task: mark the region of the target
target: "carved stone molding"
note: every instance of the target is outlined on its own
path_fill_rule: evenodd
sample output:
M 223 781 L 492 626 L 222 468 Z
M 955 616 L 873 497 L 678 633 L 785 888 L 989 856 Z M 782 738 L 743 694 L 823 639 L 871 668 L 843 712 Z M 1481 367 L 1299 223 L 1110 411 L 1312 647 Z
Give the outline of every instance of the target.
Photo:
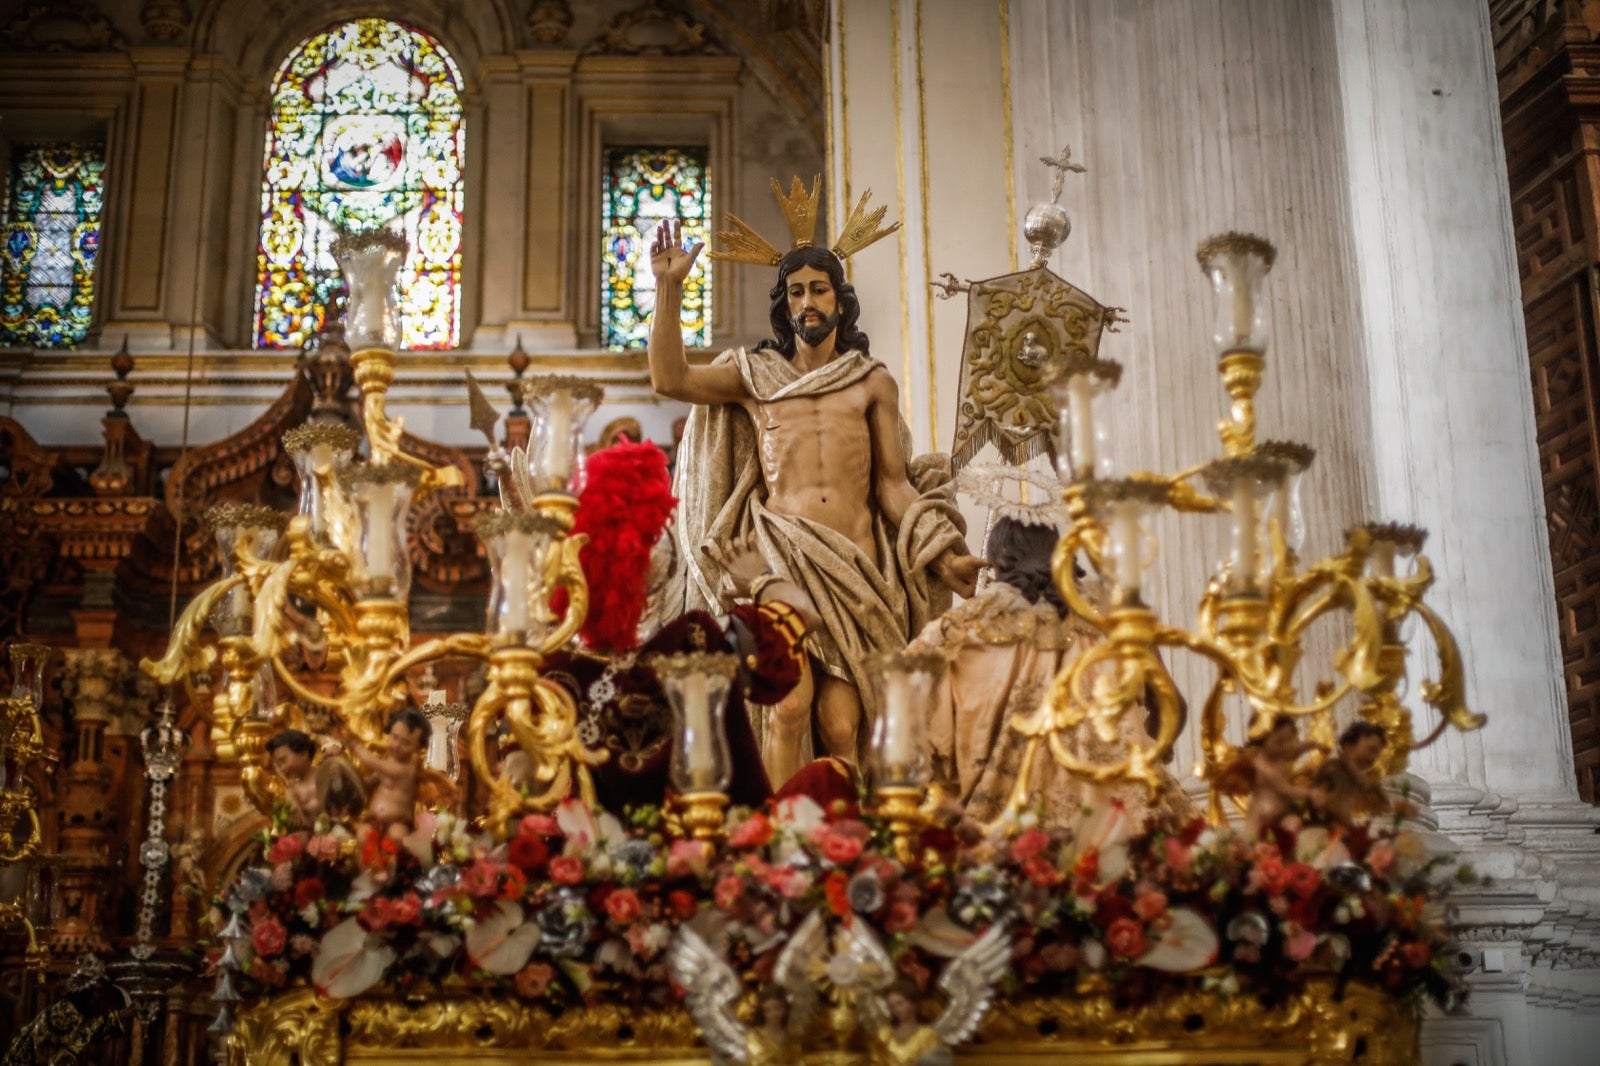
M 172 40 L 181 36 L 191 23 L 190 15 L 184 0 L 147 0 L 140 12 L 140 21 L 149 35 L 159 40 Z
M 526 16 L 525 25 L 530 39 L 537 45 L 547 47 L 559 47 L 563 45 L 573 20 L 570 4 L 565 0 L 535 0 Z
M 583 49 L 585 55 L 672 56 L 724 54 L 724 50 L 707 35 L 704 24 L 690 20 L 686 15 L 664 8 L 660 0 L 648 0 L 643 5 L 618 15 L 608 21 L 598 37 Z
M 52 2 L 31 4 L 15 15 L 0 33 L 0 43 L 13 50 L 35 52 L 92 52 L 127 50 L 126 38 L 95 5 L 87 0 L 52 0 Z

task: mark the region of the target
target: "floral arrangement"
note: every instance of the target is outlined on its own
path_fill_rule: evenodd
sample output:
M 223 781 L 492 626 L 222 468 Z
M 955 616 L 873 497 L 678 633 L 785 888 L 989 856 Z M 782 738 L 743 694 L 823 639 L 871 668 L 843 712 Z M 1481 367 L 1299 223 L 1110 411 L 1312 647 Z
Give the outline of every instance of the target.
M 1134 822 L 1119 804 L 1100 808 L 1069 829 L 1047 829 L 1028 816 L 989 828 L 963 823 L 925 829 L 903 862 L 885 824 L 843 803 L 826 812 L 809 799 L 795 797 L 758 811 L 733 811 L 723 845 L 668 839 L 658 809 L 635 810 L 626 822 L 569 801 L 552 815 L 528 815 L 509 839 L 498 844 L 448 815 L 425 815 L 402 841 L 365 832 L 286 832 L 263 839 L 265 865 L 247 869 L 220 902 L 223 930 L 212 957 L 239 972 L 252 992 L 308 981 L 329 997 L 353 997 L 381 983 L 402 991 L 423 983 L 505 993 L 555 1006 L 600 999 L 648 1005 L 675 1002 L 664 959 L 676 927 L 687 922 L 714 938 L 749 984 L 769 982 L 781 950 L 805 917 L 819 910 L 835 924 L 868 923 L 898 972 L 927 989 L 944 964 L 996 922 L 1005 922 L 1013 940 L 1013 982 L 1037 993 L 1099 989 L 1139 1001 L 1178 980 L 1273 998 L 1315 973 L 1448 1003 L 1461 992 L 1450 962 L 1443 860 L 1426 860 L 1420 840 L 1396 827 L 1327 828 L 1288 818 L 1255 841 L 1195 819 Z

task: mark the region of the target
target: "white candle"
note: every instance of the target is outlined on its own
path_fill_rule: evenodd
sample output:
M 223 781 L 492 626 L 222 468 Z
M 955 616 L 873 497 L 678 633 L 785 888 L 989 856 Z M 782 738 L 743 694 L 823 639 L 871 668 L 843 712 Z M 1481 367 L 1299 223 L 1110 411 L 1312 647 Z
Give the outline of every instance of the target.
M 894 775 L 899 776 L 908 772 L 916 761 L 917 755 L 915 748 L 912 716 L 915 712 L 911 704 L 911 679 L 902 673 L 892 672 L 885 679 L 885 705 L 883 711 L 885 718 L 883 765 Z
M 716 773 L 714 744 L 711 734 L 710 678 L 702 672 L 690 672 L 681 679 L 686 738 L 686 767 L 688 779 L 693 790 L 705 790 L 715 787 Z
M 1249 270 L 1247 262 L 1241 257 L 1235 257 L 1232 262 L 1232 269 L 1229 276 L 1232 283 L 1232 313 L 1234 340 L 1234 348 L 1248 348 L 1253 332 L 1254 307 L 1246 276 Z
M 1372 576 L 1393 579 L 1395 572 L 1395 546 L 1392 541 L 1384 540 L 1377 540 L 1373 542 L 1369 558 Z
M 368 556 L 367 561 L 369 578 L 389 578 L 392 593 L 393 547 L 393 528 L 391 512 L 393 507 L 394 484 L 387 482 L 374 482 L 365 487 L 368 499 Z
M 555 389 L 547 399 L 548 440 L 544 473 L 551 483 L 564 489 L 571 475 L 572 461 L 572 425 L 573 417 L 572 394 L 566 389 Z
M 505 634 L 525 632 L 529 627 L 529 576 L 531 544 L 529 535 L 512 529 L 504 534 L 505 553 L 501 563 L 501 578 L 503 603 L 500 632 Z
M 1258 562 L 1258 522 L 1255 496 L 1250 479 L 1241 477 L 1235 484 L 1232 498 L 1233 524 L 1234 571 L 1232 585 L 1234 592 L 1254 591 L 1256 587 L 1256 573 Z
M 1088 374 L 1075 374 L 1069 379 L 1068 388 L 1070 415 L 1070 443 L 1074 477 L 1093 476 L 1096 462 L 1092 401 L 1093 387 Z
M 1124 601 L 1137 599 L 1141 588 L 1142 570 L 1141 562 L 1142 536 L 1136 505 L 1124 502 L 1113 507 L 1109 531 L 1114 580 Z

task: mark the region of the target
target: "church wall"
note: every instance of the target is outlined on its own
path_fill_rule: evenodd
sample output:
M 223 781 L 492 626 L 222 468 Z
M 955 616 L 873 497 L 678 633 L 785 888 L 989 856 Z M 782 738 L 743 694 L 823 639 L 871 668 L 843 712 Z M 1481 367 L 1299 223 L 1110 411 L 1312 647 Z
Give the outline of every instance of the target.
M 708 43 L 664 42 L 684 55 L 621 54 L 630 47 L 604 41 L 608 26 L 647 5 L 614 0 L 568 4 L 572 24 L 548 44 L 527 0 L 255 3 L 223 0 L 187 4 L 188 21 L 160 38 L 141 20 L 152 6 L 133 0 L 78 5 L 94 25 L 72 32 L 98 45 L 47 52 L 22 46 L 0 54 L 1 138 L 108 136 L 107 198 L 92 339 L 76 352 L 0 352 L 0 376 L 11 411 L 43 441 L 66 442 L 81 433 L 79 415 L 104 408 L 105 359 L 126 340 L 137 361 L 130 412 L 148 439 L 175 444 L 183 440 L 183 404 L 189 395 L 189 439 L 213 439 L 247 426 L 284 386 L 293 353 L 250 350 L 267 89 L 282 60 L 299 41 L 344 17 L 394 16 L 436 36 L 456 61 L 463 78 L 467 175 L 460 350 L 406 355 L 391 405 L 417 433 L 457 443 L 469 442 L 459 367 L 469 367 L 488 384 L 510 379 L 503 357 L 519 344 L 535 358 L 530 371 L 597 373 L 611 393 L 595 427 L 621 414 L 639 417 L 653 438 L 669 443 L 682 407 L 658 402 L 648 388 L 642 352 L 608 353 L 597 350 L 598 150 L 607 143 L 658 143 L 676 136 L 715 147 L 711 188 L 716 216 L 733 209 L 762 231 L 783 227 L 767 181 L 823 169 L 822 74 L 815 27 L 774 28 L 761 7 L 692 2 L 675 7 Z M 717 265 L 713 346 L 752 342 L 767 334 L 768 283 Z M 0 28 L 17 26 L 30 5 L 0 4 Z M 197 388 L 188 388 L 191 321 Z

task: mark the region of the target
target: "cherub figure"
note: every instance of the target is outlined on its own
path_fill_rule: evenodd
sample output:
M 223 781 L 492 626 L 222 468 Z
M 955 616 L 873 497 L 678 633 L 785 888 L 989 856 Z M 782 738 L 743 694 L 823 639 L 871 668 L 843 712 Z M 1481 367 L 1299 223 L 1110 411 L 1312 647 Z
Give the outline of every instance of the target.
M 1392 813 L 1402 817 L 1413 816 L 1416 807 L 1404 798 L 1390 796 L 1372 772 L 1387 743 L 1387 737 L 1382 727 L 1372 722 L 1358 721 L 1346 728 L 1339 738 L 1337 753 L 1324 760 L 1313 779 L 1310 789 L 1311 802 L 1330 822 L 1349 827 L 1361 816 Z
M 200 863 L 206 841 L 204 829 L 192 826 L 181 841 L 171 846 L 170 854 L 175 863 L 175 879 L 180 889 L 202 899 L 208 897 L 208 888 L 204 871 Z
M 738 1018 L 736 1007 L 746 988 L 732 966 L 688 924 L 679 928 L 666 958 L 672 979 L 688 991 L 686 1004 L 718 1064 L 737 1063 L 746 1066 L 787 1066 L 802 1059 L 801 1035 L 815 1007 L 814 986 L 803 972 L 809 962 L 827 943 L 827 928 L 820 914 L 813 912 L 789 940 L 775 965 L 770 983 L 761 990 L 758 1001 L 758 1025 L 752 1029 Z
M 416 708 L 406 707 L 392 714 L 387 723 L 385 750 L 380 755 L 352 736 L 348 746 L 352 755 L 368 772 L 368 800 L 363 819 L 396 840 L 404 837 L 412 828 L 422 772 L 422 760 L 431 735 L 431 724 Z
M 947 1003 L 932 1025 L 921 1021 L 922 990 L 913 982 L 899 978 L 882 987 L 881 997 L 860 995 L 857 1002 L 871 1021 L 871 1061 L 877 1066 L 952 1066 L 954 1059 L 952 1048 L 968 1040 L 976 1030 L 992 1003 L 995 986 L 1009 970 L 1012 944 L 1002 923 L 996 923 L 946 964 L 937 984 Z M 888 963 L 888 955 L 869 933 L 869 947 L 881 954 L 881 963 Z M 879 972 L 892 973 L 892 969 L 879 966 Z
M 884 1001 L 889 1017 L 888 1024 L 880 1027 L 876 1037 L 877 1048 L 872 1061 L 883 1066 L 952 1066 L 954 1059 L 953 1053 L 933 1026 L 924 1023 L 920 1016 L 921 991 L 910 979 L 898 979 L 889 986 Z
M 1291 715 L 1282 714 L 1274 718 L 1267 734 L 1248 742 L 1236 761 L 1229 768 L 1220 784 L 1225 791 L 1249 791 L 1250 796 L 1244 822 L 1244 831 L 1247 838 L 1254 839 L 1267 829 L 1277 824 L 1294 806 L 1311 799 L 1311 789 L 1295 783 L 1292 774 L 1293 766 L 1302 756 L 1313 750 L 1327 752 L 1323 745 L 1300 739 L 1296 720 Z
M 315 739 L 301 730 L 286 728 L 268 741 L 267 751 L 274 770 L 284 782 L 290 827 L 310 830 L 325 813 L 333 821 L 345 821 L 358 816 L 365 803 L 365 792 L 360 777 L 335 741 L 325 740 L 320 747 Z

